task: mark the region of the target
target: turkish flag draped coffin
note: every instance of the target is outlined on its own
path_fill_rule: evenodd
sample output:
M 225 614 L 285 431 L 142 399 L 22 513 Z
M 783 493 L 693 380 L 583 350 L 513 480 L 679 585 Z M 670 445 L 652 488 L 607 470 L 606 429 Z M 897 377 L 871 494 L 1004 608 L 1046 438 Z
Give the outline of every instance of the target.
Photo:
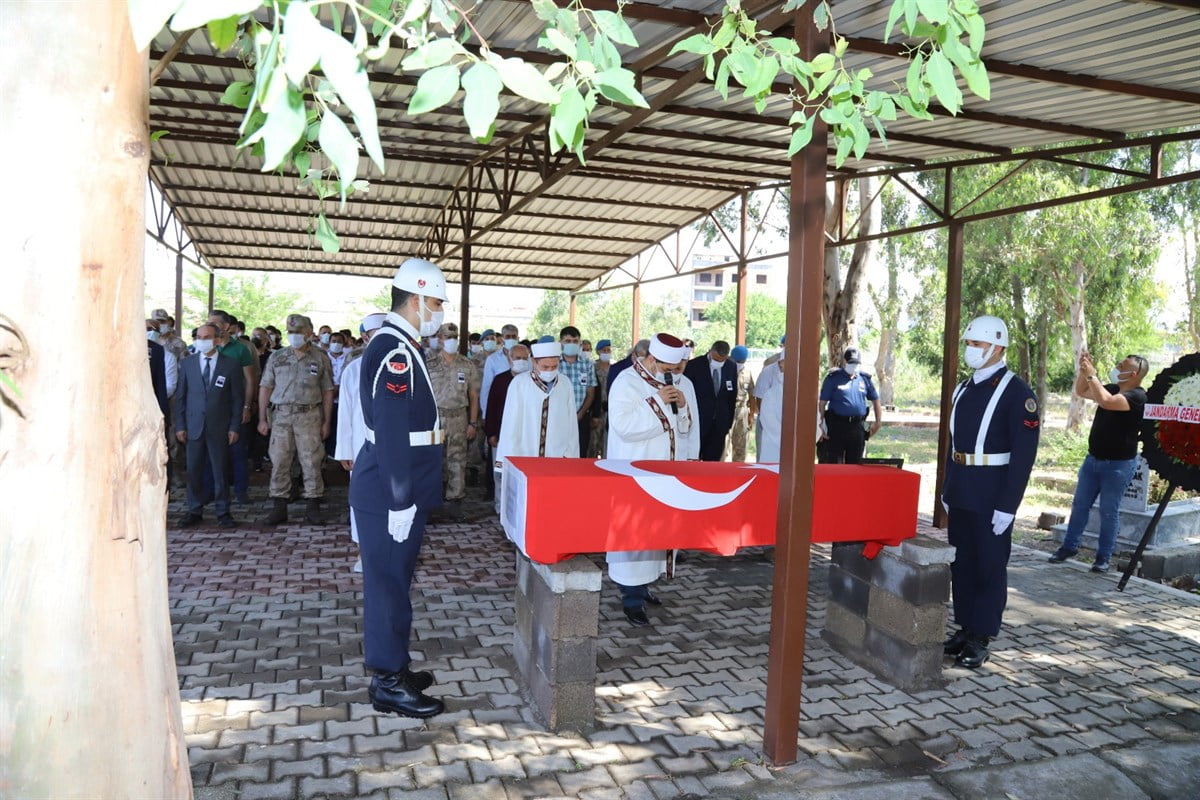
M 640 550 L 695 549 L 730 555 L 742 547 L 775 544 L 779 484 L 778 465 L 722 462 L 633 461 L 515 457 L 506 464 L 503 475 L 501 517 L 507 534 L 528 557 L 540 563 L 554 563 L 579 553 Z M 872 558 L 883 545 L 894 545 L 915 534 L 920 475 L 888 466 L 816 465 L 813 505 L 813 542 L 863 541 L 866 554 Z

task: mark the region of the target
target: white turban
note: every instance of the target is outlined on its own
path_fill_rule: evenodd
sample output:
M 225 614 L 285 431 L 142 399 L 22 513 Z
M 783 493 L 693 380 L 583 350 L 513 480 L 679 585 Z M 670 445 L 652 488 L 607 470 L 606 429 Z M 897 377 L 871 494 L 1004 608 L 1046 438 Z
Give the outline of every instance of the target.
M 360 332 L 369 332 L 379 329 L 383 324 L 386 318 L 386 313 L 373 313 L 364 317 L 360 326 Z
M 531 354 L 533 358 L 561 357 L 562 351 L 560 343 L 555 340 L 550 342 L 539 342 L 531 344 Z
M 688 355 L 688 349 L 681 340 L 669 334 L 663 333 L 658 333 L 650 341 L 649 352 L 657 361 L 668 364 L 674 364 L 686 359 Z

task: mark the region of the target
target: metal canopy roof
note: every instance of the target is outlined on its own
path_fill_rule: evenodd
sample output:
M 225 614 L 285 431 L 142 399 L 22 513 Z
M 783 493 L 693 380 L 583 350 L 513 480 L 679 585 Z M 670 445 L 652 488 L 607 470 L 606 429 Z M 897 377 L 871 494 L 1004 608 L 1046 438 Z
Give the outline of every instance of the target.
M 361 161 L 371 189 L 339 211 L 335 201 L 326 207 L 343 243 L 341 253 L 325 254 L 306 232 L 318 200 L 291 175 L 262 174 L 256 159 L 233 148 L 242 112 L 218 102 L 225 86 L 250 74 L 237 59 L 212 53 L 205 36 L 192 36 L 151 89 L 151 128 L 171 131 L 155 144 L 151 175 L 211 268 L 315 272 L 390 277 L 399 259 L 420 251 L 435 257 L 453 282 L 461 279 L 462 242 L 472 241 L 470 279 L 475 284 L 579 289 L 749 188 L 787 181 L 788 100 L 781 94 L 758 116 L 749 100 L 724 102 L 696 70 L 698 61 L 688 54 L 665 58 L 670 46 L 721 13 L 721 0 L 683 0 L 659 3 L 627 3 L 623 11 L 641 45 L 623 56 L 638 71 L 651 112 L 602 105 L 593 115 L 586 166 L 566 155 L 543 157 L 541 110 L 519 97 L 505 94 L 494 143 L 483 147 L 469 138 L 458 106 L 414 118 L 403 112 L 416 78 L 394 72 L 402 52 L 394 52 L 371 72 L 387 166 L 384 177 Z M 996 0 L 981 3 L 989 26 L 984 58 L 993 83 L 990 103 L 966 94 L 964 113 L 956 118 L 938 110 L 932 123 L 903 118 L 890 126 L 887 150 L 874 140 L 864 160 L 845 162 L 843 174 L 899 166 L 920 167 L 943 159 L 1006 156 L 1015 150 L 1081 140 L 1114 141 L 1136 132 L 1200 125 L 1200 3 L 1195 0 Z M 880 88 L 903 81 L 906 64 L 899 44 L 880 41 L 890 3 L 879 0 L 848 0 L 833 4 L 838 32 L 850 40 L 849 66 L 870 67 Z M 474 23 L 496 51 L 548 62 L 554 58 L 535 49 L 540 26 L 525 0 L 487 0 Z M 475 192 L 473 228 L 468 236 L 459 222 L 456 187 L 489 185 L 493 190 Z M 761 3 L 759 17 L 787 24 L 781 1 Z M 151 60 L 161 60 L 175 39 L 165 30 L 154 43 Z M 614 8 L 615 2 L 592 2 L 589 8 Z

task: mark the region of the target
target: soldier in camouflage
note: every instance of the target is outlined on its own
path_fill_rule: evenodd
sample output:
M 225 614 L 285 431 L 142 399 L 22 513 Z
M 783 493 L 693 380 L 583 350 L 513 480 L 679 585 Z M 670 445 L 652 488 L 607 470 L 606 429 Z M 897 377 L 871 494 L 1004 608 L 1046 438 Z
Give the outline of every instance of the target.
M 753 393 L 756 383 L 746 363 L 750 351 L 744 346 L 739 345 L 732 349 L 731 356 L 737 368 L 737 397 L 735 402 L 734 419 L 729 435 L 726 452 L 732 462 L 746 462 L 748 436 L 754 427 Z
M 479 415 L 480 372 L 472 360 L 459 353 L 459 331 L 455 323 L 445 323 L 439 329 L 436 336 L 441 345 L 428 361 L 428 372 L 444 434 L 443 486 L 445 499 L 449 501 L 461 500 L 465 495 L 465 476 L 468 457 L 468 443 L 476 438 L 479 426 Z

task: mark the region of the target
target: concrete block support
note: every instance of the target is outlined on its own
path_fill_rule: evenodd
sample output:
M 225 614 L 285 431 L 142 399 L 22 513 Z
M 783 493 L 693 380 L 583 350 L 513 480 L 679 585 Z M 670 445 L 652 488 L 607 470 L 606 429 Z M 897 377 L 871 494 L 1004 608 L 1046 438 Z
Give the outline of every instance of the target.
M 518 552 L 517 563 L 516 627 L 513 643 L 513 652 L 522 688 L 538 720 L 552 731 L 591 731 L 595 724 L 596 640 L 598 634 L 600 570 L 589 558 L 581 556 L 553 565 L 537 564 Z
M 887 548 L 871 561 L 862 556 L 860 543 L 833 544 L 829 578 L 830 594 L 823 637 L 837 650 L 901 690 L 917 690 L 942 686 L 942 643 L 946 629 L 953 548 L 928 537 L 916 537 L 897 547 Z

